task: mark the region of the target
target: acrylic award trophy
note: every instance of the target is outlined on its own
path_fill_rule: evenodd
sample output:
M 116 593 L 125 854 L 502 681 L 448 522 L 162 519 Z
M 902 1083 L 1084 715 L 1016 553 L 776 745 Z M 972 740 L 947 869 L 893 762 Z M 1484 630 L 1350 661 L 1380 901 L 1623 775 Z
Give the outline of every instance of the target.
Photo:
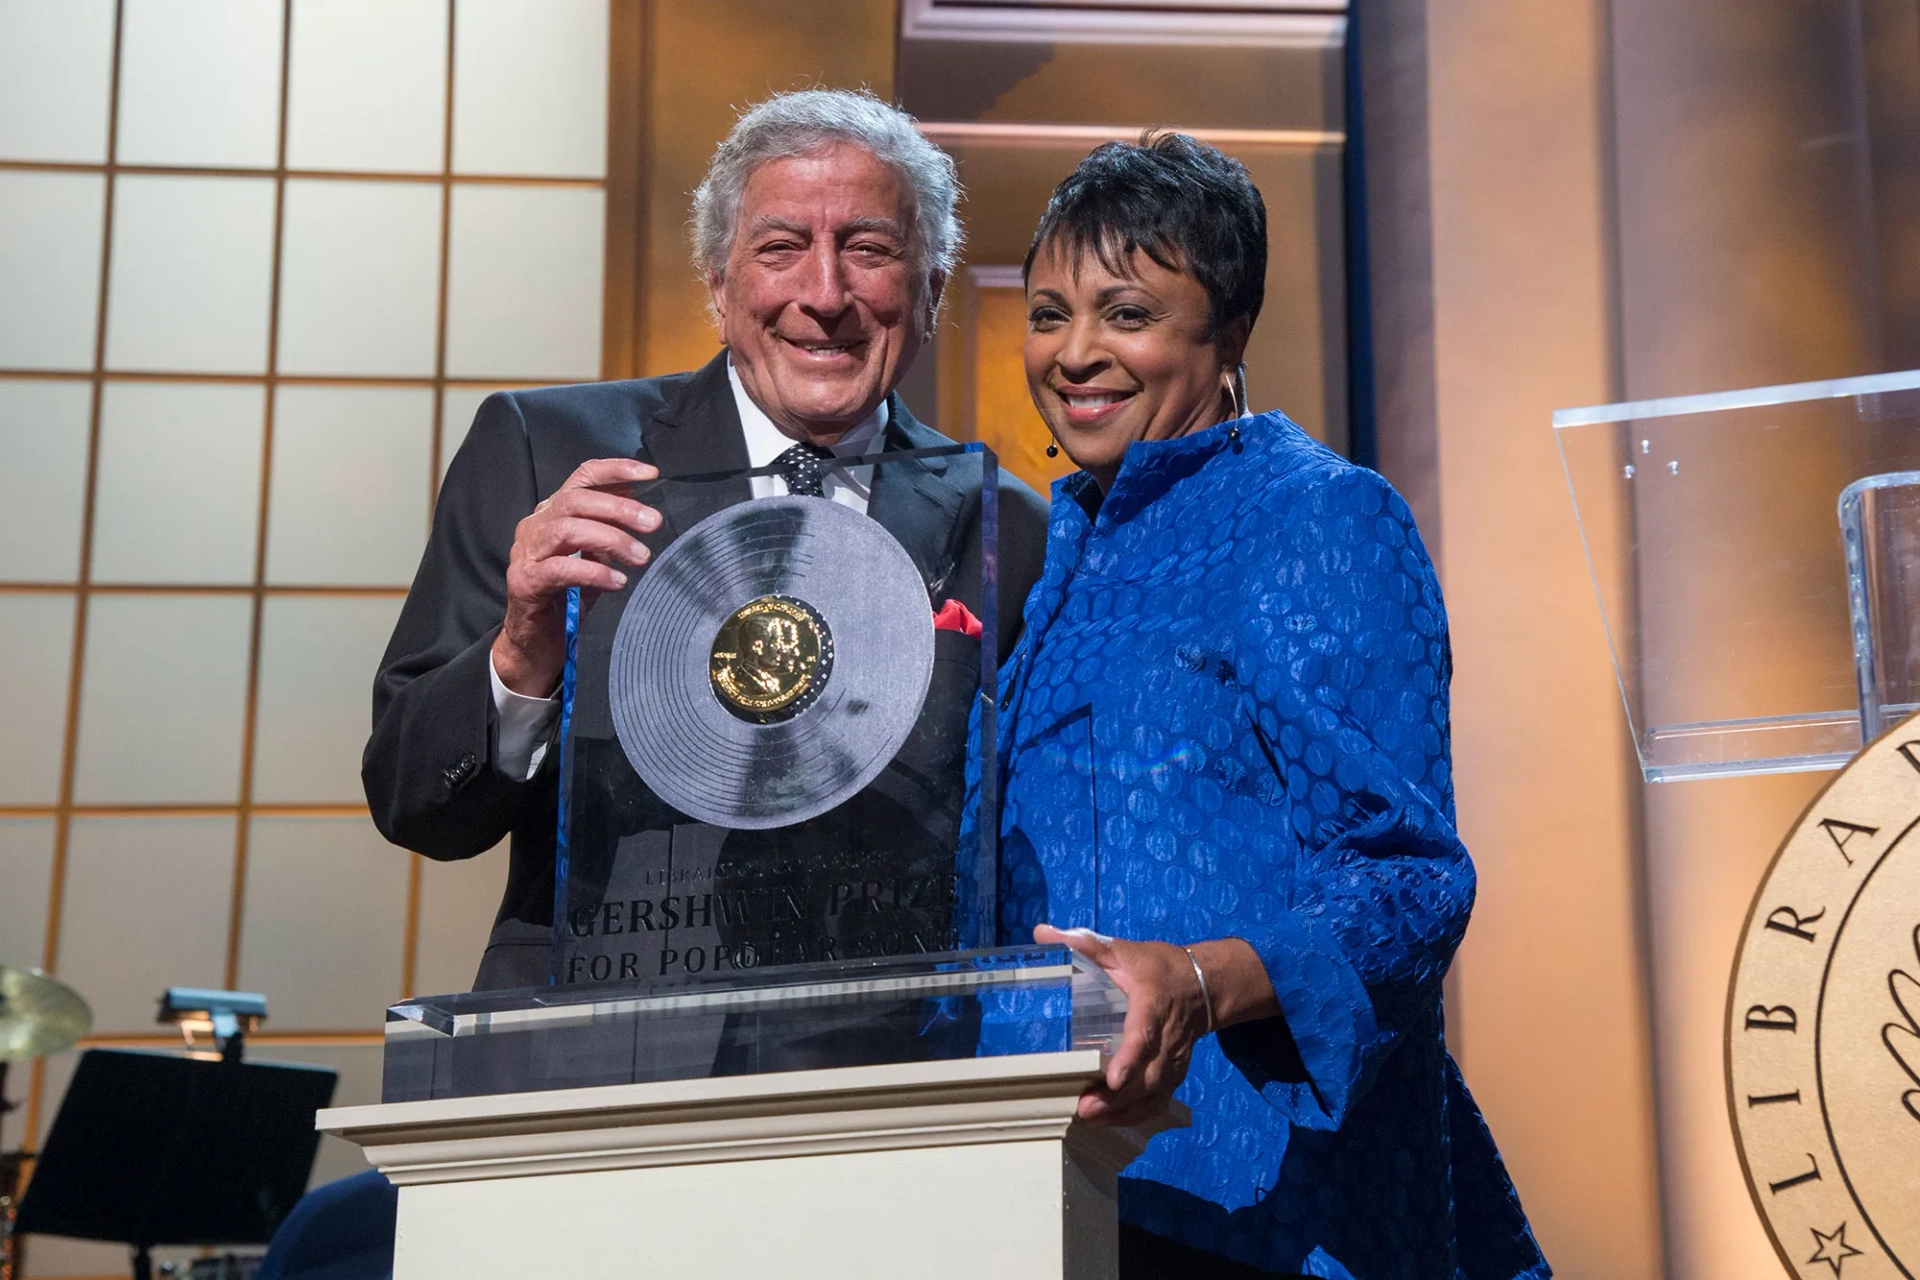
M 389 1011 L 386 1100 L 1102 1046 L 1118 1034 L 1125 1000 L 1101 973 L 1056 946 L 993 951 L 997 826 L 994 691 L 1002 610 L 997 591 L 998 465 L 989 449 L 971 444 L 869 455 L 837 466 L 834 479 L 866 495 L 866 512 L 826 497 L 753 495 L 767 468 L 664 479 L 635 486 L 633 496 L 664 515 L 649 564 L 616 593 L 575 595 L 569 606 L 551 985 L 541 989 L 409 1001 Z
M 635 495 L 666 518 L 653 561 L 624 588 L 572 611 L 565 685 L 554 982 L 669 979 L 779 965 L 949 951 L 990 942 L 994 824 L 962 821 L 969 771 L 969 720 L 995 676 L 997 465 L 978 445 L 880 455 L 848 475 L 870 493 L 867 513 L 824 497 L 752 497 L 751 473 L 725 473 L 639 485 Z M 992 761 L 992 737 L 980 734 L 973 749 Z

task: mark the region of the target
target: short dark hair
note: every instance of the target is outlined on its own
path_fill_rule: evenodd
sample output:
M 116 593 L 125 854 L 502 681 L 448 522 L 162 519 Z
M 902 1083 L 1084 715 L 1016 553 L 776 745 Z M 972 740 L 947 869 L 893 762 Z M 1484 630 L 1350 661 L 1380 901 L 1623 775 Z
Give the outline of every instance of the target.
M 1148 131 L 1137 144 L 1110 141 L 1094 150 L 1053 191 L 1022 266 L 1026 278 L 1041 247 L 1051 241 L 1073 258 L 1090 250 L 1107 270 L 1123 275 L 1129 255 L 1137 249 L 1166 269 L 1191 273 L 1208 293 L 1212 333 L 1244 315 L 1251 327 L 1263 304 L 1268 247 L 1266 208 L 1244 165 L 1204 142 L 1181 133 Z

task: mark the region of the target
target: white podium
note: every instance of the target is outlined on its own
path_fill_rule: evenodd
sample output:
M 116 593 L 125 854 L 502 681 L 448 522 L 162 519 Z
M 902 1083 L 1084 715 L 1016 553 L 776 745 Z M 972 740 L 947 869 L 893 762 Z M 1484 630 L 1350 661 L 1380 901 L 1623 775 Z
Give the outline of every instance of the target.
M 400 1190 L 395 1280 L 526 1280 L 537 1277 L 686 1277 L 708 1280 L 777 1277 L 922 1277 L 928 1280 L 1103 1280 L 1116 1274 L 1116 1174 L 1143 1149 L 1152 1130 L 1091 1129 L 1074 1121 L 1076 1099 L 1101 1068 L 1098 1049 L 453 1098 L 322 1111 L 316 1127 L 357 1144 Z M 1186 1124 L 1184 1107 L 1158 1127 Z

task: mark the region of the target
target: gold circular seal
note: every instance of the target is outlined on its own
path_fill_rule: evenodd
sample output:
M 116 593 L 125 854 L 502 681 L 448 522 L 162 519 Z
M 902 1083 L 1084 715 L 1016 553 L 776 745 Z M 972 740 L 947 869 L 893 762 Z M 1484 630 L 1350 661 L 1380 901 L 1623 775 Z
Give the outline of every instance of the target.
M 710 647 L 709 675 L 712 689 L 724 708 L 736 716 L 754 723 L 772 723 L 793 717 L 818 697 L 829 676 L 833 659 L 833 639 L 823 617 L 807 603 L 787 595 L 765 595 L 747 603 L 725 618 Z
M 1791 1275 L 1857 1280 L 1915 1276 L 1920 1267 L 1920 832 L 1920 717 L 1896 727 L 1865 748 L 1812 802 L 1776 854 L 1749 913 L 1732 974 L 1725 1032 L 1728 1103 L 1748 1187 L 1782 1261 Z

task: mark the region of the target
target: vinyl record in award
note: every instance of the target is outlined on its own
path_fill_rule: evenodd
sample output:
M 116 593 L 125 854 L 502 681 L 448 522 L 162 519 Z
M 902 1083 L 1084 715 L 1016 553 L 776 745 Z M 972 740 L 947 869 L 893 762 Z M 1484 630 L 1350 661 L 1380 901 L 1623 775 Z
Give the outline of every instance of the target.
M 710 516 L 670 544 L 635 586 L 616 629 L 609 672 L 610 709 L 618 741 L 637 774 L 668 804 L 699 821 L 726 828 L 767 829 L 800 822 L 834 809 L 868 785 L 898 753 L 920 716 L 933 669 L 933 624 L 926 588 L 910 557 L 881 524 L 849 508 L 821 498 L 786 496 L 744 502 Z

